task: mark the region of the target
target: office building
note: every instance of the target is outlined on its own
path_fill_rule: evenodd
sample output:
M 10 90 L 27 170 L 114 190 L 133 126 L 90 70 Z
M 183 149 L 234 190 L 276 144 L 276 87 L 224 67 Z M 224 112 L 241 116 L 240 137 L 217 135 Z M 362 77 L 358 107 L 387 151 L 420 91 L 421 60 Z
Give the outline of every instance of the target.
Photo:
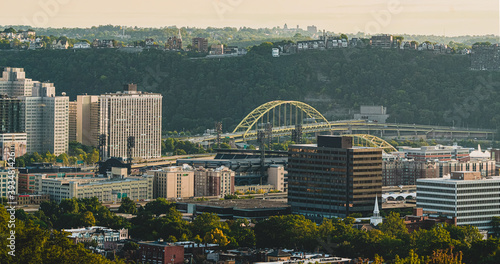
M 153 178 L 150 176 L 145 176 L 141 177 L 128 177 L 124 179 L 116 179 L 92 178 L 70 179 L 41 179 L 41 194 L 49 194 L 52 201 L 59 202 L 65 199 L 75 198 L 79 199 L 96 197 L 101 202 L 114 202 L 119 201 L 124 197 L 128 197 L 134 201 L 144 200 L 153 198 Z
M 235 172 L 226 167 L 222 166 L 215 169 L 208 169 L 201 167 L 197 168 L 194 172 L 194 183 L 195 181 L 194 190 L 196 197 L 211 196 L 216 196 L 223 197 L 226 195 L 234 193 Z
M 28 79 L 25 77 L 25 73 L 23 68 L 17 68 L 5 67 L 2 74 L 2 78 L 0 78 L 0 95 L 6 95 L 9 97 L 13 97 L 32 96 L 32 91 L 33 83 L 32 79 Z
M 330 136 L 318 136 L 317 144 L 302 144 L 289 146 L 288 171 L 288 201 L 292 208 L 292 212 L 305 215 L 311 218 L 319 220 L 325 217 L 346 217 L 356 212 L 366 216 L 371 215 L 376 197 L 381 201 L 382 187 L 382 150 L 378 148 L 360 147 L 352 147 L 352 137 Z
M 430 215 L 435 215 L 446 216 L 451 219 L 456 216 L 456 222 L 458 226 L 469 225 L 475 226 L 480 230 L 486 230 L 491 231 L 492 226 L 491 221 L 494 216 L 500 216 L 500 177 L 481 177 L 480 172 L 460 171 L 452 172 L 450 178 L 445 179 L 441 178 L 433 179 L 417 179 L 417 207 L 422 208 L 424 212 Z
M 158 170 L 148 171 L 148 175 L 154 176 L 154 189 L 153 194 L 154 198 L 162 197 L 163 198 L 180 198 L 193 197 L 195 193 L 194 192 L 194 171 L 192 167 L 187 165 L 181 166 L 174 166 L 168 167 Z
M 32 96 L 26 97 L 22 97 L 23 109 L 23 123 L 27 136 L 27 152 L 32 153 L 36 152 L 41 153 L 50 152 L 57 155 L 67 152 L 69 144 L 68 140 L 69 130 L 69 97 L 63 93 L 63 96 L 55 96 L 55 88 L 52 83 L 47 83 L 33 82 Z
M 18 169 L 19 173 L 18 178 L 19 193 L 23 194 L 34 193 L 38 193 L 41 189 L 41 185 L 42 179 L 75 179 L 93 177 L 95 173 L 81 171 L 81 168 L 66 167 L 62 167 L 54 166 L 49 163 L 36 163 L 31 166 L 23 168 Z
M 76 119 L 76 141 L 81 143 L 85 145 L 96 147 L 98 146 L 99 130 L 99 96 L 95 95 L 77 95 L 76 110 L 77 114 Z
M 106 135 L 105 144 L 102 156 L 106 159 L 112 157 L 122 158 L 125 160 L 128 158 L 138 158 L 145 159 L 161 157 L 162 108 L 162 95 L 137 91 L 137 85 L 133 84 L 125 85 L 125 90 L 122 92 L 104 94 L 99 96 L 99 134 Z M 131 153 L 131 157 L 128 157 L 127 149 L 127 142 L 129 138 L 133 138 Z
M 76 141 L 77 137 L 76 135 L 77 127 L 77 102 L 75 101 L 70 101 L 68 104 L 69 107 L 68 110 L 69 115 L 68 120 L 68 129 L 69 133 L 68 140 L 69 142 Z

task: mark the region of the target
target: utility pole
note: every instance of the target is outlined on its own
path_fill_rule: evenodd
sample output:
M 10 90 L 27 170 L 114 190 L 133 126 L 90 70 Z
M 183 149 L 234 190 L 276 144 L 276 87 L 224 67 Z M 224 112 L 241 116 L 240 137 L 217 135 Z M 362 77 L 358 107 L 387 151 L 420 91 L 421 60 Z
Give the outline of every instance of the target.
M 294 130 L 292 130 L 292 140 L 297 144 L 301 144 L 302 142 L 302 135 L 303 133 L 302 126 L 303 125 L 300 124 L 296 125 Z
M 218 149 L 219 148 L 220 148 L 222 129 L 222 123 L 220 122 L 216 122 L 215 125 L 215 129 L 217 134 L 217 138 L 216 140 Z
M 264 177 L 265 171 L 265 143 L 264 145 L 265 139 L 265 132 L 261 130 L 260 129 L 257 133 L 257 141 L 259 142 L 260 158 L 260 167 L 261 171 L 260 184 L 262 185 L 263 183 L 262 178 Z
M 270 123 L 266 123 L 265 126 L 265 131 L 267 139 L 268 148 L 271 149 L 272 139 L 273 139 L 272 137 L 272 133 L 273 125 Z

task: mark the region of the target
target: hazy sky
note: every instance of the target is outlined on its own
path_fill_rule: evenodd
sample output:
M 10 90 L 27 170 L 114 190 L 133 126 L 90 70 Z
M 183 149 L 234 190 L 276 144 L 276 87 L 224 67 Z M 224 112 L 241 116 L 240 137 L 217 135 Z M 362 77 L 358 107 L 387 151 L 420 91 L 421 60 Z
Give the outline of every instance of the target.
M 336 32 L 349 33 L 363 32 L 370 33 L 399 33 L 444 35 L 448 36 L 467 35 L 499 34 L 499 0 L 493 0 L 372 0 L 343 1 L 333 0 L 181 0 L 177 1 L 165 0 L 86 0 L 82 1 L 72 0 L 20 0 L 12 1 L 2 0 L 0 4 L 0 25 L 30 25 L 36 27 L 87 27 L 107 24 L 146 27 L 181 26 L 192 26 L 204 28 L 208 26 L 221 27 L 266 27 L 283 26 L 286 22 L 289 27 L 315 25 L 320 29 Z

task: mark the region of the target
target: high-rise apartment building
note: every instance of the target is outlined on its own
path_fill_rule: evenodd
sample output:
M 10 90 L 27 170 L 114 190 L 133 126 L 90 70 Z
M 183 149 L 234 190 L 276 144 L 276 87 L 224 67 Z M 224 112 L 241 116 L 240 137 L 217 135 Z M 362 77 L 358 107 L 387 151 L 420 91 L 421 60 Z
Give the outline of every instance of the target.
M 24 69 L 6 67 L 3 72 L 0 81 L 0 94 L 4 96 L 0 101 L 1 133 L 8 133 L 8 136 L 2 137 L 5 139 L 17 138 L 16 142 L 25 135 L 14 135 L 18 133 L 26 132 L 26 143 L 21 142 L 19 146 L 26 146 L 26 152 L 31 153 L 35 152 L 42 153 L 49 151 L 57 155 L 64 153 L 68 150 L 68 136 L 69 130 L 68 117 L 69 117 L 68 106 L 69 98 L 65 96 L 55 96 L 55 88 L 52 83 L 43 83 L 26 78 Z
M 74 141 L 76 141 L 77 137 L 77 102 L 75 101 L 70 101 L 69 104 L 69 117 L 68 121 L 69 133 L 69 142 Z
M 5 67 L 2 74 L 2 78 L 0 78 L 0 95 L 6 95 L 12 97 L 31 96 L 32 94 L 33 80 L 25 78 L 25 73 L 23 68 L 17 68 Z
M 382 186 L 382 150 L 378 148 L 358 147 L 352 147 L 352 137 L 330 136 L 318 136 L 318 144 L 302 144 L 289 146 L 288 159 L 288 201 L 292 208 L 292 212 L 302 214 L 319 220 L 325 217 L 345 217 L 354 213 L 365 215 L 371 215 L 376 196 L 381 202 Z
M 174 166 L 161 169 L 157 170 L 148 171 L 148 174 L 154 176 L 153 193 L 154 198 L 162 197 L 165 198 L 177 198 L 194 197 L 194 171 L 192 167 L 187 165 L 182 166 Z
M 144 159 L 161 157 L 162 108 L 162 95 L 137 91 L 137 85 L 133 84 L 125 85 L 125 90 L 121 92 L 104 94 L 99 96 L 99 133 L 106 136 L 104 152 L 103 154 L 104 158 L 116 157 L 127 158 L 140 158 Z M 129 137 L 133 137 L 135 142 L 132 147 L 131 157 L 128 157 L 127 148 L 127 141 Z
M 494 216 L 500 216 L 500 177 L 482 177 L 480 172 L 462 171 L 451 172 L 451 177 L 446 179 L 442 178 L 426 179 L 417 179 L 417 207 L 422 208 L 426 213 L 451 217 L 456 217 L 458 226 L 465 225 L 471 225 L 476 227 L 481 230 L 487 230 L 491 231 L 492 225 L 491 221 Z
M 6 95 L 1 95 L 0 102 L 0 133 L 20 133 L 24 132 L 24 127 L 22 127 L 22 123 L 21 114 L 22 106 L 21 99 L 17 98 L 9 97 Z
M 235 172 L 226 167 L 222 166 L 215 169 L 209 169 L 201 167 L 195 170 L 194 175 L 194 180 L 195 182 L 194 187 L 195 195 L 196 197 L 211 196 L 218 196 L 222 197 L 234 193 Z
M 99 96 L 95 95 L 77 95 L 76 110 L 77 114 L 76 121 L 76 140 L 82 144 L 96 147 L 98 146 L 99 130 Z
M 69 122 L 69 97 L 63 93 L 63 96 L 55 96 L 55 88 L 52 83 L 46 83 L 34 82 L 32 96 L 22 98 L 24 111 L 23 116 L 23 122 L 27 135 L 27 152 L 32 153 L 36 152 L 41 153 L 50 152 L 57 155 L 67 152 L 68 148 Z

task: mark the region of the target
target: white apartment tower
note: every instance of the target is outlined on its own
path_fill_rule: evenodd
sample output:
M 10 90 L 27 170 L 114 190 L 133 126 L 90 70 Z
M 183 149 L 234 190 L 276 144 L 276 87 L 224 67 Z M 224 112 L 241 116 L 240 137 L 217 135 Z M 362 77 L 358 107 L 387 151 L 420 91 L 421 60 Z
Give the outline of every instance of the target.
M 42 153 L 49 151 L 57 155 L 67 152 L 68 148 L 68 140 L 69 126 L 68 122 L 69 114 L 68 110 L 69 98 L 63 92 L 63 96 L 55 96 L 55 86 L 51 83 L 43 83 L 26 78 L 24 69 L 20 68 L 5 67 L 0 80 L 0 94 L 6 95 L 13 98 L 19 98 L 21 101 L 21 106 L 19 112 L 20 117 L 19 122 L 26 133 L 26 152 L 31 153 L 37 152 Z
M 69 144 L 68 140 L 69 128 L 69 97 L 65 96 L 55 96 L 55 88 L 52 83 L 47 83 L 33 82 L 33 87 L 32 96 L 22 97 L 23 108 L 22 119 L 27 135 L 27 152 L 32 153 L 36 152 L 41 153 L 50 152 L 57 155 L 67 152 Z
M 162 96 L 158 94 L 138 92 L 136 84 L 128 84 L 122 92 L 104 94 L 99 96 L 99 135 L 105 135 L 106 139 L 103 155 L 105 159 L 112 157 L 128 158 L 127 149 L 127 138 L 134 137 L 135 143 L 132 149 L 131 158 L 140 158 L 144 159 L 161 157 L 162 108 Z
M 24 69 L 22 68 L 17 68 L 5 67 L 2 74 L 2 78 L 0 78 L 0 94 L 4 94 L 10 97 L 32 96 L 32 91 L 33 83 L 32 79 L 26 79 Z

